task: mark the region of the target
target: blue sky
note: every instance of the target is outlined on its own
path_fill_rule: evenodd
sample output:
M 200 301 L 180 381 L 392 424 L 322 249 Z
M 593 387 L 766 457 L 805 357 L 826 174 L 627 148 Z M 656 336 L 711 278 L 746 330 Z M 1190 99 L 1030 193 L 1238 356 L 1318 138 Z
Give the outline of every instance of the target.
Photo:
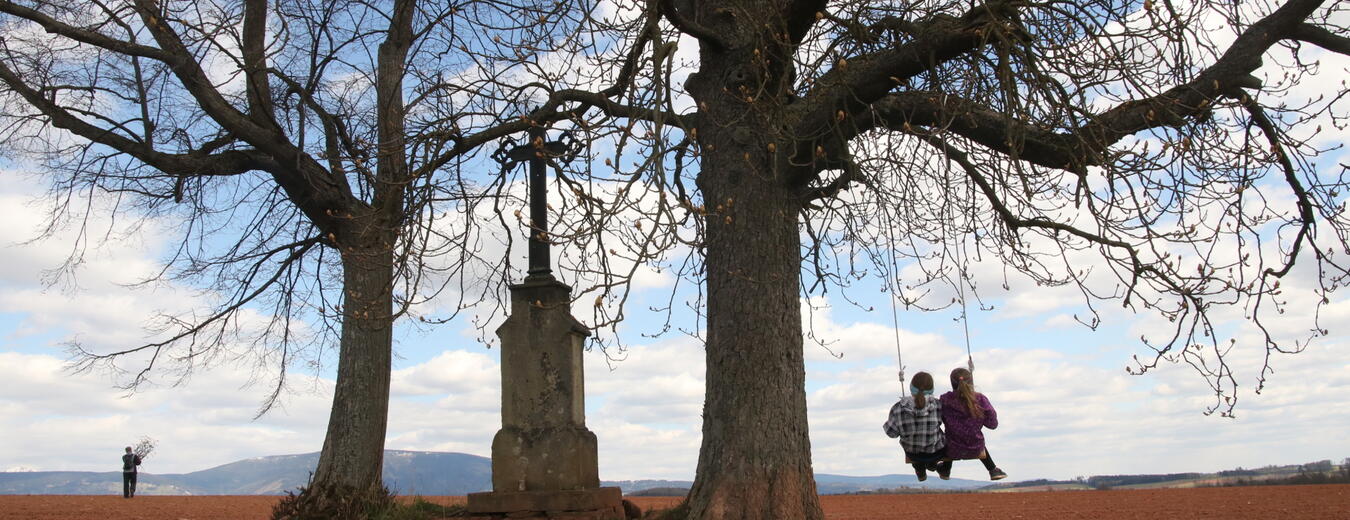
M 1100 308 L 1104 322 L 1095 332 L 1073 323 L 1072 315 L 1082 315 L 1081 299 L 1071 288 L 1046 288 L 1015 277 L 1005 292 L 998 265 L 977 264 L 971 269 L 992 311 L 970 310 L 970 341 L 977 368 L 977 384 L 999 411 L 1002 427 L 987 434 L 990 451 L 1014 480 L 1108 474 L 1207 471 L 1350 457 L 1343 439 L 1350 426 L 1350 357 L 1340 324 L 1350 322 L 1350 299 L 1339 293 L 1321 312 L 1321 324 L 1331 332 L 1297 355 L 1275 357 L 1265 392 L 1253 393 L 1263 353 L 1241 311 L 1217 313 L 1218 326 L 1241 340 L 1231 356 L 1241 399 L 1235 420 L 1202 414 L 1214 398 L 1202 379 L 1185 365 L 1165 364 L 1143 377 L 1125 374 L 1132 355 L 1149 353 L 1138 339 L 1167 328 L 1157 317 L 1106 305 Z M 187 287 L 168 285 L 133 289 L 123 285 L 155 269 L 165 238 L 153 228 L 96 246 L 76 276 L 52 287 L 42 284 L 44 270 L 59 266 L 74 241 L 69 229 L 45 241 L 27 244 L 43 221 L 40 209 L 30 203 L 42 192 L 31 178 L 0 168 L 0 339 L 0 470 L 112 470 L 123 447 L 146 435 L 159 440 L 159 448 L 143 470 L 156 473 L 188 472 L 255 456 L 318 451 L 322 443 L 332 384 L 330 371 L 297 375 L 280 405 L 259 419 L 252 418 L 269 388 L 245 357 L 196 372 L 177 387 L 166 374 L 131 396 L 115 388 L 116 374 L 67 372 L 62 343 L 75 338 L 102 347 L 136 344 L 145 338 L 143 327 L 154 311 L 191 308 L 200 296 Z M 674 332 L 653 340 L 639 333 L 657 329 L 660 317 L 643 313 L 645 297 L 657 302 L 672 287 L 669 273 L 644 272 L 621 331 L 628 351 L 586 354 L 587 424 L 599 436 L 602 479 L 692 478 L 699 446 L 704 354 L 697 341 Z M 902 386 L 896 380 L 895 331 L 884 295 L 863 283 L 849 294 L 876 309 L 868 313 L 839 298 L 837 292 L 802 302 L 829 350 L 807 343 L 808 399 L 814 463 L 818 472 L 857 475 L 906 473 L 897 444 L 882 434 L 881 423 Z M 398 332 L 387 448 L 487 454 L 500 419 L 498 351 L 479 344 L 482 331 L 462 320 L 435 327 L 402 325 Z M 965 339 L 956 308 L 930 313 L 900 309 L 898 334 L 909 372 L 931 370 L 944 390 L 946 371 L 965 362 Z M 1305 299 L 1312 275 L 1301 268 L 1285 281 L 1293 302 L 1274 330 L 1282 338 L 1303 337 L 1314 310 Z M 1336 88 L 1330 79 L 1350 68 L 1345 57 L 1322 53 L 1325 74 L 1296 89 L 1301 96 Z M 978 463 L 958 464 L 956 477 L 985 478 Z M 1343 144 L 1348 133 L 1328 124 L 1319 140 Z M 1335 173 L 1337 160 L 1328 160 L 1322 168 Z
M 1340 296 L 1322 312 L 1331 334 L 1297 355 L 1276 357 L 1268 390 L 1253 394 L 1258 348 L 1234 353 L 1242 399 L 1236 420 L 1202 415 L 1213 396 L 1188 366 L 1165 365 L 1143 377 L 1126 375 L 1130 355 L 1145 353 L 1138 336 L 1157 326 L 1152 317 L 1106 308 L 1103 326 L 1092 332 L 1065 319 L 1082 308 L 1070 292 L 1015 283 L 1010 290 L 985 293 L 994 311 L 971 310 L 970 330 L 979 386 L 999 410 L 1002 426 L 988 435 L 990 451 L 1014 479 L 1071 478 L 1078 475 L 1215 470 L 1348 457 L 1341 435 L 1350 428 L 1350 364 L 1338 325 L 1350 319 L 1350 302 Z M 197 373 L 176 388 L 167 377 L 131 396 L 114 388 L 114 375 L 67 373 L 61 343 L 73 337 L 99 344 L 127 344 L 143 338 L 142 325 L 153 310 L 187 305 L 193 296 L 182 288 L 133 289 L 120 285 L 154 268 L 159 236 L 120 240 L 97 247 L 72 283 L 45 288 L 39 279 L 69 251 L 69 234 L 25 246 L 42 216 L 24 201 L 36 194 L 24 177 L 7 171 L 0 178 L 0 207 L 8 224 L 0 230 L 6 253 L 0 272 L 0 392 L 0 426 L 7 434 L 0 451 L 0 470 L 108 470 L 122 447 L 148 435 L 161 442 L 145 471 L 168 473 L 193 471 L 247 457 L 316 451 L 321 445 L 332 383 L 325 374 L 298 377 L 280 406 L 258 420 L 251 419 L 267 388 L 251 379 L 251 366 L 226 362 Z M 676 334 L 649 341 L 635 332 L 652 329 L 655 317 L 638 313 L 621 329 L 629 346 L 621 361 L 607 361 L 600 351 L 587 353 L 588 425 L 599 435 L 602 479 L 691 478 L 697 457 L 702 399 L 702 348 L 695 340 Z M 821 472 L 864 475 L 904 472 L 897 446 L 879 428 L 897 393 L 894 329 L 884 299 L 860 288 L 853 293 L 879 306 L 870 313 L 832 298 L 811 299 L 817 334 L 831 341 L 829 350 L 808 343 L 808 396 L 815 468 Z M 448 451 L 487 455 L 500 418 L 497 351 L 478 344 L 479 330 L 458 322 L 440 326 L 399 329 L 387 448 Z M 927 313 L 900 309 L 901 344 L 910 373 L 924 368 L 940 376 L 965 361 L 964 338 L 956 309 Z M 654 274 L 635 296 L 656 298 L 669 290 L 669 279 Z M 958 477 L 984 478 L 977 463 L 965 463 L 955 470 Z M 1291 304 L 1290 313 L 1306 319 L 1307 307 Z M 1240 319 L 1226 325 L 1240 330 Z

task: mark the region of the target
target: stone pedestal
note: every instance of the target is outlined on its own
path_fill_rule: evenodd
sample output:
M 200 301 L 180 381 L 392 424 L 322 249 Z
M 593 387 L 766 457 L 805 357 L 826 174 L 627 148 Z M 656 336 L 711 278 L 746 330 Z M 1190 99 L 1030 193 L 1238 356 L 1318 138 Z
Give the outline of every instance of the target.
M 584 490 L 556 491 L 492 492 L 468 494 L 469 510 L 478 520 L 514 518 L 540 518 L 578 520 L 625 520 L 620 487 L 598 487 Z
M 586 428 L 584 414 L 583 341 L 591 332 L 570 315 L 570 288 L 548 276 L 533 277 L 511 288 L 511 315 L 496 332 L 501 340 L 502 394 L 502 427 L 493 439 L 492 452 L 493 492 L 468 495 L 468 511 L 483 518 L 525 518 L 538 517 L 606 520 L 624 518 L 619 488 L 599 488 L 596 436 Z

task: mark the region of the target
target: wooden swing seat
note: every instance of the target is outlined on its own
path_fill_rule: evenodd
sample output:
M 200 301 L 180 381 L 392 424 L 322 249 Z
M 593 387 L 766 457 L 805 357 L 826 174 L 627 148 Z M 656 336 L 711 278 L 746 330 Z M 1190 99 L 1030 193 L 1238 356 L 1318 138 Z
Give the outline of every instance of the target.
M 988 455 L 986 451 L 982 450 L 979 455 L 975 457 L 961 458 L 959 459 L 955 458 L 947 457 L 941 460 L 949 461 L 960 460 L 979 460 L 984 458 Z M 904 460 L 905 464 L 914 464 L 907 453 Z

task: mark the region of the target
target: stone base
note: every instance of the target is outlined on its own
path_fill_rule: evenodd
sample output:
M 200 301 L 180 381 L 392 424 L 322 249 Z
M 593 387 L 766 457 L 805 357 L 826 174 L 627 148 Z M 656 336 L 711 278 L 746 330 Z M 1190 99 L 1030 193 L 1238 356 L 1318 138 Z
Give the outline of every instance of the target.
M 504 513 L 486 515 L 471 514 L 463 520 L 624 520 L 624 516 L 615 516 L 615 513 L 608 511 L 590 511 L 588 512 L 526 512 Z
M 469 493 L 467 508 L 471 518 L 483 520 L 492 519 L 541 518 L 575 520 L 623 520 L 625 516 L 620 487 L 601 487 L 592 489 L 555 491 L 487 492 Z
M 599 488 L 597 440 L 595 434 L 583 426 L 567 426 L 524 428 L 505 424 L 492 439 L 492 489 L 505 492 L 533 490 L 586 490 Z

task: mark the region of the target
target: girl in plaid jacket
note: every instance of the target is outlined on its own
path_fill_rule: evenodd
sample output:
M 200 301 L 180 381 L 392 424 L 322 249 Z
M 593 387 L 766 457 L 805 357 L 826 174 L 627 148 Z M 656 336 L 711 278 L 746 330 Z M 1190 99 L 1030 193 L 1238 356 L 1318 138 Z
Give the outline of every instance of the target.
M 891 408 L 888 419 L 882 427 L 890 438 L 899 438 L 907 460 L 914 468 L 919 481 L 927 480 L 927 470 L 936 470 L 942 479 L 949 479 L 951 462 L 947 460 L 945 440 L 942 428 L 942 402 L 932 398 L 934 382 L 932 376 L 925 372 L 917 372 L 911 380 L 910 395 L 903 397 Z

